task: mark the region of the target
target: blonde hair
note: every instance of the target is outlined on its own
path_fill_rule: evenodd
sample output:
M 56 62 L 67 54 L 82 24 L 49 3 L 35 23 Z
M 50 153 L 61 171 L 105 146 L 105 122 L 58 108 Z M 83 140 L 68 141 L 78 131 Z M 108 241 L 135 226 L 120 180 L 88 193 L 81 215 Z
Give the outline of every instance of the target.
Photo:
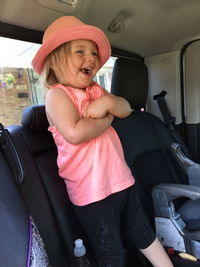
M 68 42 L 63 44 L 54 50 L 49 54 L 45 60 L 45 61 L 42 72 L 40 78 L 40 82 L 44 87 L 49 88 L 58 83 L 65 84 L 66 82 L 66 76 L 67 56 L 69 55 L 70 51 L 70 47 L 71 42 Z

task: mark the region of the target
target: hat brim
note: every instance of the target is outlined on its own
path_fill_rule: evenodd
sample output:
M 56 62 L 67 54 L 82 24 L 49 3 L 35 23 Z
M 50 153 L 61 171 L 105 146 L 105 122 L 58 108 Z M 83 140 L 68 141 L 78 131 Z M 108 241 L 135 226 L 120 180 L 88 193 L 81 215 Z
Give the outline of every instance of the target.
M 59 31 L 55 34 L 51 36 L 48 40 L 44 42 L 36 54 L 32 62 L 33 69 L 39 74 L 41 74 L 44 63 L 46 58 L 51 52 L 64 43 L 74 40 L 83 39 L 90 40 L 96 43 L 96 44 L 98 48 L 98 53 L 99 57 L 100 67 L 102 67 L 109 58 L 111 55 L 111 49 L 110 44 L 106 36 L 103 31 L 102 31 L 98 28 L 94 26 L 88 25 L 82 25 L 78 26 L 75 26 L 70 28 L 63 29 Z

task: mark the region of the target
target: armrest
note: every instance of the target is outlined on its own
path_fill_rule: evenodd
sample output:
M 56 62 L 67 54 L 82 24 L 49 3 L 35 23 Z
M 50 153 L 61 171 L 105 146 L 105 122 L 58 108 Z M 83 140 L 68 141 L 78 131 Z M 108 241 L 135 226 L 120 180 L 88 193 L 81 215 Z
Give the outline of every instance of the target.
M 188 185 L 178 184 L 162 184 L 155 186 L 152 191 L 152 198 L 153 196 L 155 215 L 158 216 L 173 217 L 173 218 L 177 216 L 177 214 L 174 208 L 173 201 L 174 200 L 180 197 L 185 197 L 189 198 L 193 200 L 200 199 L 200 187 Z
M 196 163 L 191 160 L 185 155 L 181 149 L 180 145 L 177 143 L 172 143 L 170 146 L 170 148 L 173 154 L 178 161 L 180 165 L 183 169 L 183 170 L 187 170 L 187 168 L 196 164 Z
M 189 198 L 193 200 L 200 199 L 200 187 L 196 186 L 180 184 L 162 184 L 155 186 L 152 191 L 152 194 L 156 194 L 161 191 L 165 193 L 167 198 L 170 202 L 177 198 L 181 197 L 185 197 Z
M 186 156 L 184 154 L 181 149 L 180 145 L 177 143 L 172 143 L 170 147 L 171 150 L 176 160 L 186 175 L 188 175 L 189 182 L 191 185 L 200 186 L 200 165 L 197 163 L 196 163 L 190 159 Z

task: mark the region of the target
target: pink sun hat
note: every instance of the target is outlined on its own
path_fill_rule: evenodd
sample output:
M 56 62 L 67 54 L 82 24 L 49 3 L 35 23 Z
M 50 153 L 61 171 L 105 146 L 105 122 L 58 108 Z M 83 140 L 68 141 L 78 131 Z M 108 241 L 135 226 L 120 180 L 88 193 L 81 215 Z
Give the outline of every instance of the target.
M 47 56 L 55 49 L 64 43 L 74 40 L 83 39 L 90 40 L 96 43 L 98 49 L 98 53 L 99 57 L 100 67 L 102 67 L 109 58 L 111 54 L 111 49 L 110 44 L 106 36 L 102 30 L 94 26 L 85 24 L 74 16 L 63 16 L 54 21 L 46 30 L 43 37 L 42 45 L 36 54 L 32 61 L 32 65 L 34 70 L 39 74 L 41 74 L 44 63 Z

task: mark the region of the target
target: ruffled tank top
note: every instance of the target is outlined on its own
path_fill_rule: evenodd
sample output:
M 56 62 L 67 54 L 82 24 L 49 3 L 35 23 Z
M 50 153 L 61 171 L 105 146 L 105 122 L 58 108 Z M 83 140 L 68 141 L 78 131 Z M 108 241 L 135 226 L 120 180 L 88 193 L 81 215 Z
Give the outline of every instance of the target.
M 108 127 L 101 135 L 87 142 L 79 144 L 71 144 L 66 141 L 55 126 L 50 126 L 49 130 L 52 134 L 57 146 L 58 153 L 57 162 L 59 170 L 59 174 L 65 181 L 69 197 L 72 203 L 79 206 L 83 206 L 101 200 L 114 193 L 124 190 L 134 184 L 134 179 L 125 161 L 122 147 L 119 138 L 117 134 L 112 126 Z M 60 88 L 64 90 L 70 98 L 78 111 L 81 119 L 84 111 L 88 104 L 95 99 L 104 95 L 104 90 L 96 83 L 92 83 L 84 92 L 78 89 L 64 86 L 60 84 L 55 86 L 55 88 Z

